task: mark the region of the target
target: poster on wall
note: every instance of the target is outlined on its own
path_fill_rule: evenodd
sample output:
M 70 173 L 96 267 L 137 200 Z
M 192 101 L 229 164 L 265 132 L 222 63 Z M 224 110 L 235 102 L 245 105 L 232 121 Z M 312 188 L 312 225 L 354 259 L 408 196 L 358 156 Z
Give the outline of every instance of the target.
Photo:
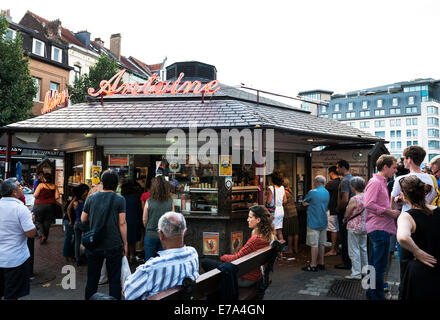
M 203 254 L 206 255 L 219 255 L 219 233 L 213 232 L 203 232 Z
M 232 176 L 232 156 L 230 155 L 220 155 L 219 168 L 219 176 Z
M 60 159 L 56 159 L 55 162 L 55 183 L 57 187 L 60 194 L 64 194 L 64 160 Z
M 235 254 L 236 253 L 242 248 L 243 242 L 243 232 L 239 231 L 240 232 L 232 232 L 231 235 L 231 254 Z
M 92 184 L 95 185 L 99 184 L 100 182 L 100 177 L 102 169 L 102 167 L 100 166 L 92 166 Z

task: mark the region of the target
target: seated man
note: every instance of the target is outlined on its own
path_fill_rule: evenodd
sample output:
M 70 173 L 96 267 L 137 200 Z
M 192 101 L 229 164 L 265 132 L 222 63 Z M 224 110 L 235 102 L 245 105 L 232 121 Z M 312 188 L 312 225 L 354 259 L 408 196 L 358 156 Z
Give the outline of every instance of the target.
M 175 286 L 181 285 L 184 278 L 188 277 L 195 280 L 199 277 L 199 264 L 197 251 L 192 247 L 184 245 L 183 239 L 186 232 L 186 221 L 182 214 L 174 212 L 167 212 L 159 218 L 158 227 L 159 237 L 164 250 L 158 252 L 158 257 L 151 258 L 142 265 L 139 266 L 133 274 L 128 277 L 124 284 L 124 294 L 126 300 L 133 300 L 139 298 L 143 300 L 150 296 Z

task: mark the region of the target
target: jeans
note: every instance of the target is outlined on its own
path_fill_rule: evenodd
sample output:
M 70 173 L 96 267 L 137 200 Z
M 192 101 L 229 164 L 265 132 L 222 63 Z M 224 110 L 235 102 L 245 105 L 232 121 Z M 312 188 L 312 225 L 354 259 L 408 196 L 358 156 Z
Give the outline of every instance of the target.
M 35 224 L 47 240 L 49 235 L 50 227 L 54 218 L 54 212 L 56 204 L 40 204 L 34 206 Z
M 362 267 L 368 264 L 367 243 L 367 233 L 364 231 L 347 230 L 348 232 L 348 252 L 351 260 L 352 266 L 351 271 L 351 275 L 355 277 L 362 277 Z
M 145 236 L 144 242 L 145 258 L 145 262 L 149 260 L 150 258 L 155 257 L 157 256 L 157 252 L 163 250 L 162 245 L 159 238 L 152 238 Z
M 65 229 L 65 236 L 63 248 L 62 253 L 64 257 L 73 257 L 74 255 L 74 251 L 73 240 L 74 242 L 73 236 L 74 234 L 73 227 L 69 225 L 69 221 L 65 219 L 63 222 Z
M 381 230 L 377 230 L 367 234 L 371 241 L 371 251 L 369 259 L 369 264 L 375 268 L 375 279 L 376 277 L 375 289 L 368 289 L 366 294 L 369 299 L 374 300 L 385 300 L 384 291 L 384 277 L 388 267 L 389 252 L 390 246 L 390 242 L 391 234 Z
M 91 251 L 86 248 L 86 254 L 88 262 L 87 281 L 85 292 L 85 299 L 89 300 L 91 296 L 97 292 L 99 279 L 100 279 L 101 271 L 104 259 L 106 259 L 106 265 L 109 283 L 109 295 L 119 300 L 121 299 L 121 292 L 122 288 L 121 283 L 121 273 L 123 250 L 121 246 L 121 248 L 109 250 L 97 250 Z
M 338 220 L 340 237 L 341 245 L 341 253 L 342 261 L 345 266 L 349 268 L 351 268 L 351 261 L 348 252 L 348 235 L 347 230 L 346 228 L 347 224 L 342 222 L 343 219 L 345 214 L 345 210 L 343 213 L 338 213 Z

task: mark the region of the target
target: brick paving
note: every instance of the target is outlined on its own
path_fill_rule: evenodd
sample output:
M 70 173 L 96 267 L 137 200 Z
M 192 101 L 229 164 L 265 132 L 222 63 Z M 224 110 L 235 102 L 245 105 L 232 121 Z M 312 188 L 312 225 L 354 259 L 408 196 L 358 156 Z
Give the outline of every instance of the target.
M 47 245 L 40 245 L 36 238 L 35 245 L 35 258 L 34 269 L 35 279 L 31 281 L 30 295 L 22 298 L 24 300 L 83 300 L 87 274 L 87 265 L 77 266 L 73 263 L 67 263 L 62 254 L 62 250 L 64 239 L 64 233 L 61 225 L 54 225 L 51 229 Z M 310 249 L 304 245 L 300 245 L 300 251 L 296 256 L 296 260 L 290 261 L 282 259 L 277 261 L 271 274 L 272 283 L 266 291 L 264 300 L 344 300 L 343 298 L 329 297 L 328 292 L 333 282 L 338 279 L 342 279 L 351 271 L 335 269 L 334 265 L 339 264 L 341 260 L 340 256 L 325 257 L 326 270 L 315 272 L 305 272 L 300 269 L 308 263 Z M 391 299 L 397 299 L 397 290 L 399 282 L 399 269 L 397 257 L 393 257 L 392 266 L 388 278 L 390 290 L 387 294 Z M 67 275 L 62 273 L 62 268 L 66 265 L 74 266 L 76 277 L 76 289 L 62 289 L 62 279 Z M 108 284 L 98 287 L 98 292 L 108 293 Z M 132 266 L 133 272 L 136 266 Z

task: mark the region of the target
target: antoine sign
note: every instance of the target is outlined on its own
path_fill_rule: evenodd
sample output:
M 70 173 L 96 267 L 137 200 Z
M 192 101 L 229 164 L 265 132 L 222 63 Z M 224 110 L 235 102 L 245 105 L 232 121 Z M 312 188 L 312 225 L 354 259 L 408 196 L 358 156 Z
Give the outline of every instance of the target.
M 45 96 L 43 107 L 42 106 L 41 113 L 44 114 L 53 111 L 54 109 L 63 103 L 65 103 L 65 106 L 67 106 L 69 96 L 68 91 L 66 88 L 65 90 L 59 93 L 55 91 L 54 90 L 54 94 L 52 97 L 52 91 L 48 91 Z
M 201 81 L 185 81 L 182 85 L 180 82 L 184 76 L 184 73 L 180 73 L 179 77 L 172 83 L 169 81 L 157 81 L 157 74 L 153 74 L 145 84 L 140 84 L 136 82 L 130 83 L 125 82 L 119 85 L 121 79 L 126 70 L 125 69 L 120 71 L 109 80 L 102 80 L 100 84 L 100 88 L 96 93 L 94 88 L 88 88 L 88 94 L 95 97 L 102 94 L 107 95 L 112 95 L 118 93 L 124 95 L 128 93 L 132 95 L 142 94 L 147 95 L 151 94 L 160 95 L 167 93 L 174 95 L 178 93 L 188 94 L 191 90 L 195 94 L 205 93 L 206 94 L 213 94 L 219 90 L 219 83 L 217 80 L 213 80 L 203 85 L 202 85 Z

